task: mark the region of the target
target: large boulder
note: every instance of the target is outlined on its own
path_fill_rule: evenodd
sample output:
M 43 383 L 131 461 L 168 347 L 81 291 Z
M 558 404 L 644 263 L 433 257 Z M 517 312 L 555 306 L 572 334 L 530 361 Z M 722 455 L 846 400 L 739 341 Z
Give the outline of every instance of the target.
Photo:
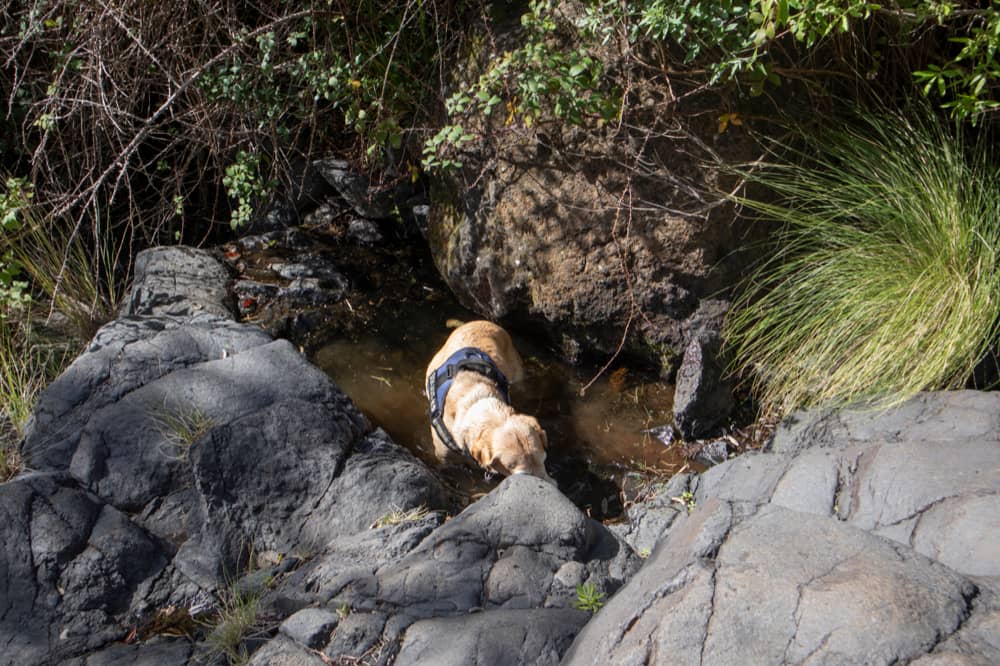
M 228 594 L 237 577 L 266 553 L 272 562 L 240 584 L 262 588 L 329 543 L 367 533 L 372 523 L 385 513 L 443 505 L 443 490 L 427 468 L 369 423 L 329 378 L 286 341 L 273 341 L 256 327 L 234 322 L 225 303 L 229 274 L 207 253 L 179 247 L 140 254 L 138 276 L 125 315 L 102 328 L 82 355 L 41 395 L 22 447 L 30 472 L 0 487 L 0 533 L 0 664 L 48 663 L 80 655 L 83 663 L 112 663 L 118 660 L 155 661 L 167 653 L 185 659 L 193 652 L 182 645 L 160 642 L 101 649 L 113 641 L 140 636 L 161 617 L 204 614 Z M 390 543 L 390 534 L 381 534 L 380 548 Z
M 996 628 L 1000 623 L 1000 447 L 1000 396 L 994 393 L 948 392 L 921 395 L 895 411 L 800 412 L 785 421 L 766 452 L 741 456 L 709 470 L 700 477 L 682 476 L 651 502 L 630 509 L 633 526 L 619 530 L 624 539 L 653 550 L 646 565 L 576 638 L 565 664 L 652 663 L 659 661 L 726 663 L 822 662 L 827 663 L 999 663 Z M 687 491 L 686 501 L 673 501 Z
M 448 120 L 464 127 L 470 140 L 463 142 L 458 157 L 463 167 L 436 174 L 432 187 L 428 239 L 437 268 L 463 305 L 487 318 L 541 324 L 569 358 L 585 353 L 612 354 L 620 348 L 673 372 L 687 343 L 701 330 L 717 330 L 728 307 L 729 292 L 743 274 L 748 258 L 738 251 L 763 237 L 764 225 L 738 224 L 736 212 L 724 193 L 738 186 L 719 164 L 750 162 L 762 152 L 750 134 L 738 126 L 719 133 L 719 110 L 732 106 L 715 91 L 690 89 L 676 80 L 670 93 L 629 91 L 627 121 L 581 125 L 543 116 L 524 126 L 518 97 L 508 101 L 508 113 L 460 111 Z M 486 70 L 533 37 L 510 11 L 528 11 L 523 2 L 494 11 L 493 38 L 477 57 L 461 60 L 450 74 L 453 91 L 474 90 Z M 576 51 L 571 23 L 584 19 L 584 3 L 559 1 L 551 16 L 563 25 L 546 35 L 568 52 Z M 610 46 L 600 55 L 608 72 L 633 71 L 635 60 Z

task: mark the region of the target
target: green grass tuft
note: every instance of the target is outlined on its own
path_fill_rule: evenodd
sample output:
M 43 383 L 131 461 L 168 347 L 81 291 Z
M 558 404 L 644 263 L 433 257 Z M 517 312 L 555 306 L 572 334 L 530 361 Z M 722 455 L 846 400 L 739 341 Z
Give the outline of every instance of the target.
M 241 593 L 232 586 L 224 595 L 219 606 L 217 618 L 205 639 L 211 654 L 222 656 L 230 665 L 243 664 L 248 661 L 249 655 L 243 642 L 258 629 L 258 618 L 260 610 L 261 595 L 253 593 Z
M 215 425 L 214 421 L 197 407 L 166 409 L 153 417 L 160 434 L 164 437 L 165 445 L 162 452 L 169 458 L 182 460 L 186 459 L 192 444 L 212 429 Z
M 26 306 L 22 308 L 7 308 L 0 312 L 0 483 L 17 475 L 22 470 L 22 462 L 17 445 L 24 435 L 24 430 L 41 390 L 67 366 L 73 357 L 76 349 L 73 345 L 63 345 L 42 339 L 32 327 L 30 309 Z
M 797 152 L 803 164 L 769 164 L 747 177 L 778 195 L 773 202 L 745 199 L 739 202 L 782 225 L 776 252 L 761 265 L 725 323 L 724 332 L 741 374 L 750 378 L 764 409 L 784 414 L 799 407 L 863 403 L 883 408 L 899 404 L 922 390 L 961 388 L 998 333 L 1000 212 L 999 174 L 982 145 L 968 146 L 928 111 L 917 108 L 906 116 L 859 114 L 853 126 L 806 139 L 805 148 Z

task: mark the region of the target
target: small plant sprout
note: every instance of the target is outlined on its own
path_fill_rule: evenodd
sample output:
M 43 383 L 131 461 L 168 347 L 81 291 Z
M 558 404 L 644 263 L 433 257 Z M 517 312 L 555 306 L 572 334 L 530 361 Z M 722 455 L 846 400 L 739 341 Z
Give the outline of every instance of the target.
M 604 605 L 605 593 L 598 590 L 595 584 L 589 582 L 577 585 L 576 590 L 577 598 L 573 606 L 580 610 L 595 613 Z
M 344 602 L 345 603 L 340 604 L 336 610 L 339 620 L 342 621 L 346 619 L 351 613 L 351 609 L 348 603 Z
M 682 505 L 689 514 L 696 506 L 696 501 L 692 491 L 685 491 L 679 496 L 671 497 L 671 501 Z
M 371 524 L 370 529 L 378 529 L 383 527 L 395 525 L 406 522 L 412 522 L 420 520 L 429 514 L 427 507 L 423 505 L 406 510 L 396 506 L 381 516 Z

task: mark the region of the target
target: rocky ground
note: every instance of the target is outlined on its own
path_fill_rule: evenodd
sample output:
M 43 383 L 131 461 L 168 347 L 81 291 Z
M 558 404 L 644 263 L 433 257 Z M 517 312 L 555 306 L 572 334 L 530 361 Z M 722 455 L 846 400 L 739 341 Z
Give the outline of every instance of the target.
M 737 457 L 696 476 L 678 476 L 650 499 L 629 509 L 629 522 L 607 527 L 586 517 L 556 489 L 533 478 L 513 477 L 458 514 L 446 519 L 444 493 L 434 473 L 368 423 L 345 395 L 292 345 L 233 319 L 228 272 L 207 253 L 174 247 L 141 254 L 133 293 L 121 317 L 103 328 L 85 352 L 42 396 L 22 447 L 29 471 L 0 487 L 0 663 L 155 664 L 226 661 L 226 645 L 248 653 L 251 664 L 864 663 L 1000 664 L 1000 394 L 969 392 L 928 394 L 890 413 L 802 413 L 785 422 L 766 452 Z M 247 636 L 224 643 L 219 638 L 235 606 L 250 607 Z M 589 591 L 590 611 L 576 609 Z

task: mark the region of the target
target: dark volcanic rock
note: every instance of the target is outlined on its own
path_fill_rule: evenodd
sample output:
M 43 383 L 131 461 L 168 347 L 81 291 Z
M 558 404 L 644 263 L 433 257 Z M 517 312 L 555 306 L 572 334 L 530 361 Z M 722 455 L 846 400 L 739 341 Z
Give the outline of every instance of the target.
M 156 666 L 187 664 L 193 652 L 190 642 L 185 638 L 172 639 L 155 638 L 145 643 L 135 644 L 115 644 L 87 655 L 63 662 L 65 666 Z
M 186 645 L 154 640 L 138 645 L 105 647 L 147 625 L 164 608 L 188 617 L 210 612 L 247 564 L 251 553 L 269 553 L 274 564 L 239 580 L 236 587 L 266 592 L 303 560 L 296 554 L 321 552 L 327 543 L 362 535 L 381 514 L 441 504 L 443 492 L 429 470 L 371 426 L 337 387 L 286 341 L 272 342 L 262 331 L 220 315 L 211 298 L 225 293 L 225 271 L 204 252 L 179 250 L 146 255 L 129 311 L 137 313 L 102 327 L 85 353 L 41 395 L 22 448 L 32 472 L 0 486 L 0 664 L 49 663 L 79 655 L 83 663 L 182 661 L 193 653 Z M 398 560 L 418 539 L 393 540 L 385 531 L 367 547 L 385 562 Z M 171 275 L 168 266 L 195 274 L 201 282 L 192 285 L 187 275 Z M 198 307 L 169 293 L 172 284 L 192 298 Z
M 424 620 L 414 623 L 408 630 L 400 652 L 394 663 L 398 666 L 485 664 L 498 666 L 530 664 L 540 666 L 559 664 L 561 658 L 576 634 L 589 618 L 589 614 L 578 610 L 550 608 L 518 611 L 504 610 L 453 617 Z
M 229 276 L 222 265 L 205 252 L 191 248 L 175 247 L 156 248 L 140 252 L 136 258 L 134 285 L 121 311 L 125 315 L 154 315 L 187 316 L 200 313 L 210 313 L 225 317 L 231 316 L 226 297 L 226 283 Z
M 721 338 L 717 332 L 705 330 L 688 343 L 677 375 L 673 406 L 674 420 L 683 437 L 689 440 L 708 436 L 728 419 L 735 406 L 731 385 L 724 379 L 725 365 L 721 355 Z
M 396 202 L 395 192 L 391 189 L 375 187 L 369 178 L 355 171 L 348 162 L 332 158 L 313 162 L 313 168 L 317 170 L 328 183 L 332 185 L 357 214 L 367 218 L 376 219 L 388 218 L 392 213 Z
M 0 664 L 40 663 L 89 650 L 125 636 L 128 626 L 143 603 L 142 594 L 168 564 L 157 542 L 121 513 L 75 487 L 65 476 L 34 474 L 0 485 L 0 541 L 3 545 L 0 560 Z
M 500 663 L 534 663 L 536 649 L 547 663 L 555 663 L 587 615 L 573 610 L 577 584 L 590 583 L 600 592 L 611 596 L 634 571 L 640 562 L 631 549 L 598 523 L 587 518 L 554 487 L 534 477 L 516 475 L 505 480 L 496 490 L 429 534 L 428 527 L 415 527 L 395 532 L 394 540 L 405 539 L 410 530 L 426 537 L 410 551 L 380 566 L 362 562 L 325 571 L 318 568 L 302 579 L 289 578 L 289 583 L 327 589 L 327 608 L 349 608 L 352 614 L 336 628 L 324 652 L 331 658 L 359 657 L 382 645 L 381 664 L 392 657 L 403 640 L 408 661 L 434 656 L 435 664 L 463 664 L 480 648 L 484 659 L 505 644 L 513 651 Z M 479 640 L 492 624 L 493 628 L 488 644 Z M 412 622 L 428 619 L 410 634 Z M 525 610 L 523 620 L 513 613 Z
M 632 526 L 617 529 L 635 545 L 647 544 L 661 533 L 646 565 L 576 638 L 565 664 L 652 663 L 667 656 L 678 663 L 799 663 L 815 661 L 839 663 L 999 663 L 1000 645 L 996 640 L 1000 617 L 1000 526 L 997 521 L 1000 480 L 1000 394 L 957 392 L 922 395 L 892 412 L 818 412 L 793 415 L 782 425 L 767 453 L 743 455 L 666 489 L 645 507 L 631 507 Z M 694 508 L 690 513 L 669 498 L 685 488 L 693 492 Z

